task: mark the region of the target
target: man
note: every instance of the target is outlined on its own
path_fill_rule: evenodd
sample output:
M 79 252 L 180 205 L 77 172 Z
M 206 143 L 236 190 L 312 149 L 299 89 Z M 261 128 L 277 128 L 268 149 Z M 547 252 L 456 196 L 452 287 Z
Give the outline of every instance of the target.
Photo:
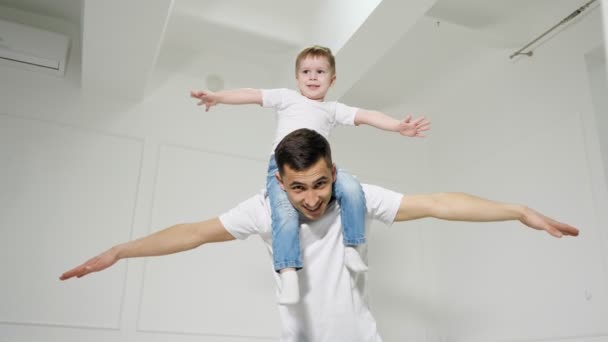
M 282 341 L 354 341 L 376 342 L 381 340 L 368 305 L 364 275 L 356 282 L 344 266 L 344 253 L 338 205 L 332 199 L 332 185 L 336 177 L 336 168 L 332 161 L 330 147 L 326 139 L 313 130 L 301 129 L 288 134 L 275 149 L 275 157 L 279 171 L 276 176 L 291 203 L 300 214 L 302 254 L 307 267 L 299 272 L 299 280 L 302 290 L 302 298 L 298 304 L 278 307 L 282 323 Z M 258 233 L 267 245 L 271 246 L 271 216 L 268 197 L 259 193 L 219 217 L 202 222 L 176 225 L 143 238 L 115 246 L 60 276 L 62 280 L 82 276 L 105 269 L 123 258 L 162 255 L 188 250 L 207 243 L 243 239 Z M 376 219 L 389 225 L 393 222 L 432 217 L 448 220 L 467 221 L 492 221 L 517 220 L 534 229 L 543 230 L 556 237 L 579 235 L 577 229 L 549 218 L 525 206 L 495 202 L 460 193 L 444 193 L 425 195 L 404 195 L 372 185 L 363 185 L 367 207 L 367 220 Z

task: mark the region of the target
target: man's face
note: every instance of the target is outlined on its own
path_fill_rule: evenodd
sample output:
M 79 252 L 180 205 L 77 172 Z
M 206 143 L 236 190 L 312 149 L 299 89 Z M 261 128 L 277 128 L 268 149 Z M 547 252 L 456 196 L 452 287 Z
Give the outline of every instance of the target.
M 325 213 L 332 196 L 332 185 L 336 178 L 336 172 L 335 165 L 329 167 L 323 157 L 308 169 L 301 171 L 292 170 L 287 164 L 284 168 L 284 173 L 281 177 L 279 173 L 275 174 L 282 189 L 285 190 L 288 198 L 291 203 L 302 215 L 311 220 L 315 220 L 321 217 Z

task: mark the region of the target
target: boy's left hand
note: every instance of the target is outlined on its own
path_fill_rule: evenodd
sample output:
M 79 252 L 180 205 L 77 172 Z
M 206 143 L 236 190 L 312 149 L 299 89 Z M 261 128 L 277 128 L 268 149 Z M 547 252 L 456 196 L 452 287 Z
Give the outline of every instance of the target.
M 427 137 L 422 133 L 430 129 L 430 122 L 423 117 L 421 117 L 412 121 L 412 117 L 413 116 L 409 115 L 399 122 L 398 130 L 401 135 L 411 137 L 422 137 L 420 138 Z

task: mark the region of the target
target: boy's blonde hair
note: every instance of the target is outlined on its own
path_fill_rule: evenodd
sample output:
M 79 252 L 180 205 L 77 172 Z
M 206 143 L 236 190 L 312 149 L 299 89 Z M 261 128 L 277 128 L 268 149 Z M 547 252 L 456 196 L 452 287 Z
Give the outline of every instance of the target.
M 317 45 L 315 45 L 304 49 L 297 55 L 295 67 L 296 73 L 298 72 L 300 64 L 302 60 L 308 57 L 316 57 L 314 58 L 323 57 L 328 60 L 332 74 L 335 74 L 336 70 L 335 63 L 335 58 L 331 52 L 330 48 Z

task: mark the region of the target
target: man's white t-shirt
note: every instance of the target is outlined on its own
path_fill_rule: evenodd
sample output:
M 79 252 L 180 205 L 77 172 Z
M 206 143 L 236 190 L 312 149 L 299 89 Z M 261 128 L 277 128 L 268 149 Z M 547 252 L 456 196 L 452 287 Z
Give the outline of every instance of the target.
M 325 215 L 315 221 L 301 221 L 300 238 L 304 268 L 298 271 L 301 299 L 297 305 L 278 306 L 282 325 L 282 342 L 380 342 L 381 338 L 377 330 L 376 322 L 369 308 L 365 274 L 353 276 L 344 266 L 344 252 L 339 205 L 335 201 L 329 205 Z M 265 193 L 261 192 L 220 216 L 220 220 L 226 229 L 237 239 L 245 239 L 252 235 L 259 235 L 265 243 L 270 254 L 272 253 L 271 214 L 269 200 Z M 367 229 L 372 218 L 389 225 L 393 222 L 401 202 L 402 194 L 376 186 L 363 184 L 367 207 L 366 222 Z M 277 299 L 279 293 L 280 277 L 274 272 L 277 286 Z M 365 261 L 368 255 L 364 249 L 362 256 Z M 272 254 L 269 260 L 272 264 Z
M 277 114 L 277 128 L 273 145 L 273 151 L 281 140 L 288 134 L 298 129 L 305 128 L 311 129 L 316 131 L 329 140 L 330 133 L 333 128 L 338 125 L 348 125 L 353 126 L 356 112 L 358 108 L 348 106 L 335 101 L 327 101 L 329 102 L 311 100 L 293 90 L 281 88 L 281 89 L 262 89 L 263 107 L 271 107 L 275 109 Z

